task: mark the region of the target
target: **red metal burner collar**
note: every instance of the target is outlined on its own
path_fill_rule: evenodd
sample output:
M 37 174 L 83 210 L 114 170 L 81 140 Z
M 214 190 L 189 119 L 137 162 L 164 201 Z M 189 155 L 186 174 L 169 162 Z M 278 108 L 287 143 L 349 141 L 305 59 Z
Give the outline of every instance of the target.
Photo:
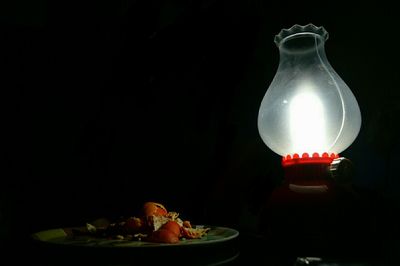
M 334 159 L 339 158 L 339 155 L 334 153 L 329 154 L 325 152 L 320 155 L 319 153 L 313 153 L 311 157 L 308 153 L 303 153 L 300 158 L 299 154 L 295 153 L 292 155 L 287 155 L 283 157 L 282 158 L 282 166 L 284 167 L 299 164 L 330 164 Z

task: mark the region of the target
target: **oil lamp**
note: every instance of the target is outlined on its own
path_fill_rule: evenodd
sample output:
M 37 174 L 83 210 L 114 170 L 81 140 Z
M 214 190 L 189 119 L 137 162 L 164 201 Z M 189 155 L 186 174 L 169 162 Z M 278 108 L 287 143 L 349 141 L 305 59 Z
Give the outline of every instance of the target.
M 266 221 L 271 225 L 271 221 L 278 217 L 282 218 L 276 223 L 282 231 L 275 232 L 291 232 L 285 235 L 304 237 L 323 237 L 327 230 L 315 230 L 333 223 L 330 211 L 326 211 L 332 202 L 337 201 L 337 188 L 346 184 L 350 161 L 339 156 L 356 138 L 361 126 L 361 115 L 357 101 L 350 89 L 334 70 L 327 60 L 324 45 L 329 33 L 322 27 L 318 27 L 312 24 L 303 26 L 295 25 L 288 29 L 283 29 L 275 38 L 275 43 L 279 49 L 280 59 L 277 71 L 263 99 L 259 110 L 258 127 L 261 138 L 270 149 L 281 156 L 284 173 L 284 183 L 273 191 L 268 204 L 269 216 Z

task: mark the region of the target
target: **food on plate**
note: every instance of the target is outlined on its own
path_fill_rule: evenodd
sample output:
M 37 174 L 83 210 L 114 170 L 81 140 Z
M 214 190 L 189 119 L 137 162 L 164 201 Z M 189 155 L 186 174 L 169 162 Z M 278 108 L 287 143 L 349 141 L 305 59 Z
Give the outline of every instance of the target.
M 178 237 L 180 237 L 181 233 L 181 228 L 179 224 L 175 221 L 168 221 L 168 222 L 162 225 L 160 229 L 161 230 L 167 230 L 171 232 L 177 236 Z
M 74 233 L 77 234 L 88 234 L 92 236 L 105 237 L 110 239 L 146 241 L 160 243 L 168 243 L 173 244 L 186 239 L 197 239 L 206 236 L 210 228 L 200 227 L 202 226 L 193 227 L 188 220 L 182 220 L 177 212 L 169 212 L 162 204 L 155 202 L 146 202 L 143 206 L 141 215 L 137 217 L 122 218 L 119 220 L 112 223 L 104 219 L 99 219 L 91 223 L 87 223 L 85 229 Z
M 144 224 L 142 219 L 135 217 L 130 217 L 125 221 L 124 228 L 125 229 L 127 233 L 135 233 L 140 231 L 144 229 Z
M 174 243 L 178 243 L 179 241 L 179 237 L 173 232 L 169 230 L 160 228 L 159 230 L 153 232 L 148 238 L 148 239 L 150 242 L 169 243 L 173 244 Z
M 168 214 L 168 213 L 165 207 L 161 204 L 154 202 L 146 202 L 143 206 L 143 211 L 145 215 L 145 216 L 160 215 L 164 215 Z

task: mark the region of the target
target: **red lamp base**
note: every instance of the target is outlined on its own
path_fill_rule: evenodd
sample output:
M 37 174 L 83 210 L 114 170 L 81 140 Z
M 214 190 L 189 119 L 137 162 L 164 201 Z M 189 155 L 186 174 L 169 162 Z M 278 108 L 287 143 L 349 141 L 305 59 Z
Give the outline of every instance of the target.
M 320 244 L 337 238 L 337 231 L 330 228 L 337 228 L 343 222 L 338 203 L 341 196 L 340 187 L 330 173 L 332 161 L 340 157 L 336 154 L 323 153 L 320 157 L 316 152 L 311 157 L 307 154 L 303 154 L 301 157 L 297 154 L 285 156 L 282 160 L 282 164 L 284 171 L 284 179 L 281 185 L 275 188 L 270 197 L 262 214 L 261 224 L 261 230 L 270 240 L 275 241 L 277 245 L 281 244 L 285 248 L 292 248 L 295 250 L 312 250 L 316 251 L 320 248 L 325 248 Z
M 298 154 L 288 155 L 282 158 L 282 164 L 284 171 L 284 177 L 285 183 L 289 185 L 291 184 L 309 186 L 314 185 L 325 184 L 331 180 L 329 170 L 331 164 L 334 159 L 339 158 L 339 155 L 333 153 L 329 156 L 328 153 L 324 153 L 320 156 L 318 153 L 314 153 L 311 158 L 306 152 L 300 157 Z

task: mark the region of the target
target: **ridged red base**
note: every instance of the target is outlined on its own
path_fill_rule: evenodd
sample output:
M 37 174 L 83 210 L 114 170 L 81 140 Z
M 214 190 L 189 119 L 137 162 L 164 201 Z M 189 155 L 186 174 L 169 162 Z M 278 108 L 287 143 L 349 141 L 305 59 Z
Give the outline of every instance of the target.
M 296 153 L 292 155 L 287 155 L 283 157 L 282 158 L 282 166 L 284 167 L 299 164 L 330 164 L 334 159 L 339 158 L 339 155 L 334 153 L 329 154 L 325 152 L 320 155 L 319 153 L 313 153 L 311 157 L 308 153 L 303 153 L 301 157 Z

